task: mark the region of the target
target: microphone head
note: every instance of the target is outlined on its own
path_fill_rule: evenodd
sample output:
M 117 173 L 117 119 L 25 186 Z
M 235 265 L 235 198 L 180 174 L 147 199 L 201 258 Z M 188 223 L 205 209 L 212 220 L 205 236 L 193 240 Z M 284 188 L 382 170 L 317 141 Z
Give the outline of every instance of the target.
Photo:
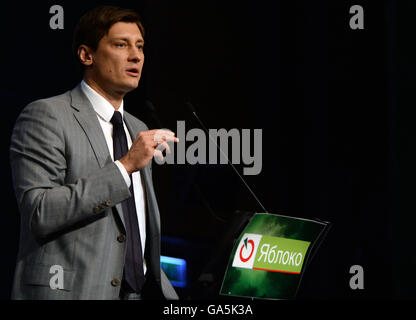
M 191 111 L 191 113 L 195 113 L 196 115 L 196 111 L 194 107 L 191 102 L 187 101 L 186 100 L 185 104 L 189 111 Z

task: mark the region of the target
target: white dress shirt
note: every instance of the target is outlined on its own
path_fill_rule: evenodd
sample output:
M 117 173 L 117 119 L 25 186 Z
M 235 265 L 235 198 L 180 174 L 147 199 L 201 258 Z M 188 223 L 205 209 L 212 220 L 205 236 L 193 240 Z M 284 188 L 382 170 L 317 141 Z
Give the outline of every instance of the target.
M 113 126 L 110 121 L 115 111 L 114 107 L 102 96 L 93 89 L 82 79 L 81 86 L 82 90 L 89 100 L 97 114 L 98 119 L 104 134 L 108 149 L 112 159 L 114 162 L 113 147 L 113 140 L 112 136 L 113 132 Z M 145 274 L 146 272 L 146 263 L 144 259 L 144 254 L 146 237 L 145 198 L 144 187 L 141 179 L 140 170 L 132 173 L 133 188 L 138 221 L 142 248 L 142 252 L 144 265 L 143 266 Z M 115 163 L 119 169 L 128 187 L 130 187 L 131 183 L 130 177 L 121 162 L 117 160 Z M 125 133 L 127 138 L 128 148 L 130 149 L 132 142 L 130 134 L 123 120 Z M 123 117 L 123 105 L 123 100 L 118 110 Z

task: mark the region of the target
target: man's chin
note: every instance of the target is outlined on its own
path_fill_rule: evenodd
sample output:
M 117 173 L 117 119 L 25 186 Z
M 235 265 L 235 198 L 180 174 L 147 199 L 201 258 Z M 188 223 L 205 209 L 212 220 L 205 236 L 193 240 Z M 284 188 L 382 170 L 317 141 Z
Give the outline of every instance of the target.
M 132 81 L 128 83 L 124 83 L 124 84 L 120 86 L 120 89 L 126 93 L 130 92 L 131 91 L 132 91 L 137 88 L 139 83 L 138 84 L 138 80 L 137 82 L 132 82 Z

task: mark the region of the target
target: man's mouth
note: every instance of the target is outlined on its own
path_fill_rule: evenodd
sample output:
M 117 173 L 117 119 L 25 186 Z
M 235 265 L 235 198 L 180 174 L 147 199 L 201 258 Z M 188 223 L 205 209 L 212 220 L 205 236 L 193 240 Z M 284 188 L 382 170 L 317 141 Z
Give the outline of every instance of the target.
M 139 75 L 139 69 L 135 68 L 130 68 L 126 70 L 127 74 L 134 77 L 138 77 Z

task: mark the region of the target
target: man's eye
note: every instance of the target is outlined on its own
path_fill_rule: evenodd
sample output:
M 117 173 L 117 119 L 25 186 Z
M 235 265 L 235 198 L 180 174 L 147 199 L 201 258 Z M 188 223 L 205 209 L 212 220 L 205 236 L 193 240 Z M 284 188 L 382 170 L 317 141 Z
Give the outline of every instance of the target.
M 143 45 L 139 45 L 136 47 L 140 50 L 143 50 Z
M 125 47 L 125 44 L 123 43 L 119 43 L 115 45 L 118 47 Z

